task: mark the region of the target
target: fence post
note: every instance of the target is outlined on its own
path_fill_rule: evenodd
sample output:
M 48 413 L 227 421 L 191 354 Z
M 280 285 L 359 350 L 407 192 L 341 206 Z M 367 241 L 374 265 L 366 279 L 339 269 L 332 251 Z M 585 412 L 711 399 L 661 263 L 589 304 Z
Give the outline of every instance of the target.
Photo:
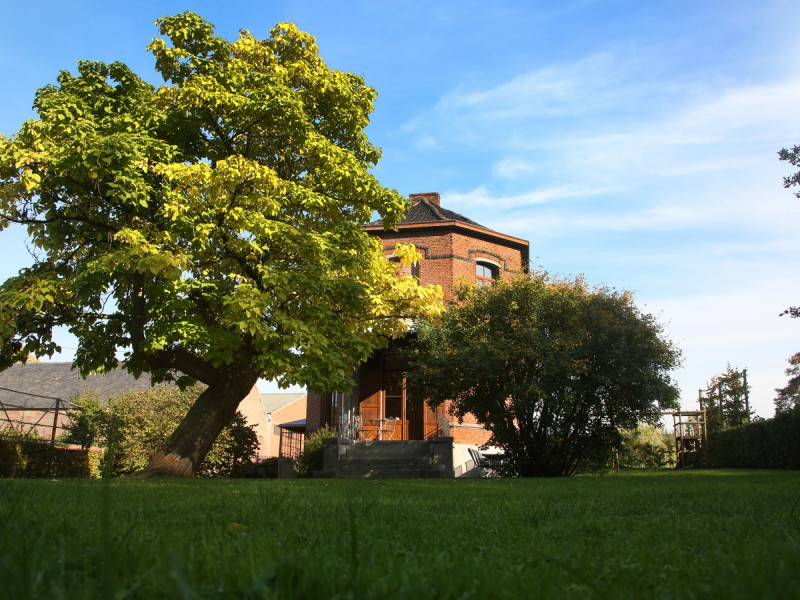
M 55 408 L 52 428 L 51 433 L 50 447 L 53 448 L 55 440 L 56 434 L 60 403 L 61 403 L 61 399 L 57 398 L 55 402 Z

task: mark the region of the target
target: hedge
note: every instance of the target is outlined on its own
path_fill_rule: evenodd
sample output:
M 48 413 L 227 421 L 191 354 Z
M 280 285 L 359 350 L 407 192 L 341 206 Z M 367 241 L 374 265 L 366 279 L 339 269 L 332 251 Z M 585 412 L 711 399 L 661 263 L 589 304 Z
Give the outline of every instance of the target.
M 101 451 L 53 447 L 40 440 L 15 440 L 0 437 L 0 477 L 25 478 L 98 478 L 100 474 Z
M 782 469 L 800 469 L 800 411 L 795 410 L 790 412 L 779 414 L 775 418 L 755 422 L 741 426 L 709 433 L 707 450 L 709 466 L 721 468 L 759 468 Z

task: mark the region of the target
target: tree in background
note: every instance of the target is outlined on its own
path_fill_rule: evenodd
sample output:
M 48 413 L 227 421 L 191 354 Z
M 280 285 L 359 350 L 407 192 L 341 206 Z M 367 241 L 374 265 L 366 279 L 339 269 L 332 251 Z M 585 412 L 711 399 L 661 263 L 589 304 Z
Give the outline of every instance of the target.
M 676 462 L 674 436 L 660 427 L 645 423 L 640 423 L 634 428 L 621 429 L 622 441 L 620 447 L 619 458 L 620 466 L 631 468 L 657 468 L 674 467 Z
M 375 212 L 392 228 L 408 205 L 396 191 L 383 188 L 371 172 L 381 153 L 364 135 L 376 94 L 360 76 L 327 68 L 313 37 L 290 24 L 278 24 L 267 39 L 259 40 L 246 31 L 233 43 L 215 35 L 212 24 L 189 12 L 157 20 L 161 35 L 148 46 L 167 85 L 156 90 L 121 63 L 79 62 L 77 77 L 62 70 L 56 84 L 39 89 L 34 104 L 39 119 L 27 121 L 12 139 L 0 137 L 0 230 L 12 222 L 26 225 L 35 254 L 34 264 L 0 286 L 0 367 L 60 351 L 52 336 L 53 329 L 64 325 L 79 339 L 74 362 L 83 374 L 123 366 L 135 375 L 149 371 L 154 382 L 176 380 L 181 387 L 197 380 L 207 385 L 160 451 L 152 457 L 144 474 L 186 476 L 196 472 L 220 432 L 231 422 L 237 407 L 259 378 L 277 379 L 280 385 L 309 385 L 317 389 L 348 389 L 352 369 L 376 348 L 408 328 L 409 317 L 440 312 L 439 288 L 419 286 L 415 277 L 399 277 L 377 240 L 362 229 Z M 412 248 L 395 252 L 409 265 L 416 258 Z
M 706 390 L 699 397 L 700 410 L 706 410 L 706 416 L 708 431 L 714 431 L 720 429 L 739 426 L 752 421 L 754 413 L 748 409 L 750 387 L 746 380 L 746 369 L 741 371 L 733 368 L 728 364 L 725 372 L 712 377 L 706 386 Z
M 786 369 L 786 375 L 790 377 L 789 381 L 784 388 L 776 389 L 778 395 L 775 400 L 776 415 L 791 410 L 800 406 L 800 352 L 787 359 L 791 366 Z M 786 161 L 796 167 L 800 167 L 800 145 L 789 149 L 784 148 L 779 151 L 779 160 Z M 788 189 L 795 185 L 800 185 L 800 170 L 792 175 L 784 178 L 784 187 Z M 781 314 L 788 314 L 793 318 L 800 318 L 800 307 L 790 307 Z M 800 197 L 800 192 L 795 192 L 795 196 Z
M 63 437 L 62 442 L 79 444 L 84 448 L 94 445 L 105 448 L 103 474 L 110 476 L 126 475 L 142 470 L 161 447 L 202 392 L 202 386 L 195 385 L 183 390 L 173 387 L 161 386 L 148 390 L 111 397 L 104 404 L 91 390 L 73 400 L 70 412 L 72 424 L 67 426 L 67 434 Z M 229 475 L 232 469 L 251 462 L 255 458 L 258 448 L 257 435 L 241 414 L 236 412 L 231 422 L 216 439 L 196 473 L 204 475 Z
M 800 146 L 796 145 L 792 149 L 783 148 L 778 152 L 780 161 L 786 161 L 796 167 L 800 167 Z M 800 171 L 798 171 L 788 177 L 784 177 L 784 187 L 787 189 L 796 185 L 800 185 Z M 793 318 L 800 318 L 800 306 L 794 306 L 785 310 L 781 315 L 788 314 Z M 800 192 L 794 192 L 795 196 L 800 198 Z
M 796 167 L 800 167 L 800 146 L 796 145 L 792 149 L 783 148 L 778 152 L 780 160 L 789 162 L 792 165 Z M 784 177 L 784 187 L 787 189 L 796 185 L 800 185 L 800 170 L 788 177 Z M 800 192 L 794 192 L 796 197 L 800 198 Z
M 433 407 L 451 399 L 453 412 L 460 418 L 471 412 L 493 435 L 490 443 L 502 447 L 514 473 L 524 476 L 566 476 L 585 466 L 607 464 L 613 449 L 621 443 L 620 428 L 635 428 L 639 422 L 656 424 L 661 409 L 677 407 L 678 392 L 668 373 L 679 364 L 680 353 L 663 335 L 663 329 L 653 316 L 640 312 L 629 293 L 590 287 L 581 279 L 561 280 L 536 272 L 529 277 L 518 277 L 481 288 L 469 286 L 458 289 L 455 302 L 438 323 L 423 323 L 417 328 L 408 377 L 412 394 L 428 398 Z
M 791 356 L 788 360 L 790 365 L 785 372 L 789 379 L 785 387 L 775 390 L 778 394 L 774 401 L 776 415 L 798 409 L 800 406 L 800 351 Z

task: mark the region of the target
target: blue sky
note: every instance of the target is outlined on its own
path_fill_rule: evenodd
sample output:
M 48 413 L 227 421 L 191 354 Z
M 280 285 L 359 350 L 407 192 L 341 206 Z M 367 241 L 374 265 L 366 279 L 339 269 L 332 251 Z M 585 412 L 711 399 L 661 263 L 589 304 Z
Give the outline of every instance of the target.
M 242 27 L 263 38 L 278 21 L 292 21 L 316 36 L 323 57 L 333 67 L 362 74 L 380 94 L 368 133 L 372 142 L 383 148 L 384 156 L 376 171 L 383 184 L 404 193 L 439 191 L 444 205 L 491 228 L 530 240 L 532 257 L 538 267 L 564 275 L 583 273 L 588 281 L 634 291 L 642 309 L 657 314 L 684 353 L 684 366 L 676 372 L 685 408 L 696 406 L 697 390 L 728 364 L 748 370 L 754 408 L 765 418 L 773 414 L 774 388 L 785 385 L 786 358 L 800 349 L 800 321 L 777 316 L 786 306 L 800 304 L 799 201 L 781 183 L 792 167 L 777 160 L 778 149 L 800 143 L 800 42 L 795 1 L 562 2 L 555 8 L 551 2 L 261 2 L 69 2 L 5 3 L 2 9 L 4 31 L 0 41 L 0 132 L 11 136 L 32 113 L 30 108 L 36 88 L 55 81 L 59 69 L 74 70 L 78 59 L 123 61 L 154 84 L 160 83 L 145 47 L 157 32 L 153 22 L 160 16 L 192 9 L 216 25 L 218 33 L 232 39 Z M 28 262 L 22 233 L 13 229 L 0 233 L 0 277 L 2 281 Z M 68 340 L 61 360 L 71 358 Z

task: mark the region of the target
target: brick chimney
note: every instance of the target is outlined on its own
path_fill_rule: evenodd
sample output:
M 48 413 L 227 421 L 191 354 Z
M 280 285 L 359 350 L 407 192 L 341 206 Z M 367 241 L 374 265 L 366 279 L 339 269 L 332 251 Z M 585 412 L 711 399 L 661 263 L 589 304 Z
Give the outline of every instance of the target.
M 437 207 L 440 206 L 440 196 L 438 192 L 430 192 L 428 193 L 424 193 L 410 194 L 409 199 L 412 206 L 422 200 L 426 200 Z

